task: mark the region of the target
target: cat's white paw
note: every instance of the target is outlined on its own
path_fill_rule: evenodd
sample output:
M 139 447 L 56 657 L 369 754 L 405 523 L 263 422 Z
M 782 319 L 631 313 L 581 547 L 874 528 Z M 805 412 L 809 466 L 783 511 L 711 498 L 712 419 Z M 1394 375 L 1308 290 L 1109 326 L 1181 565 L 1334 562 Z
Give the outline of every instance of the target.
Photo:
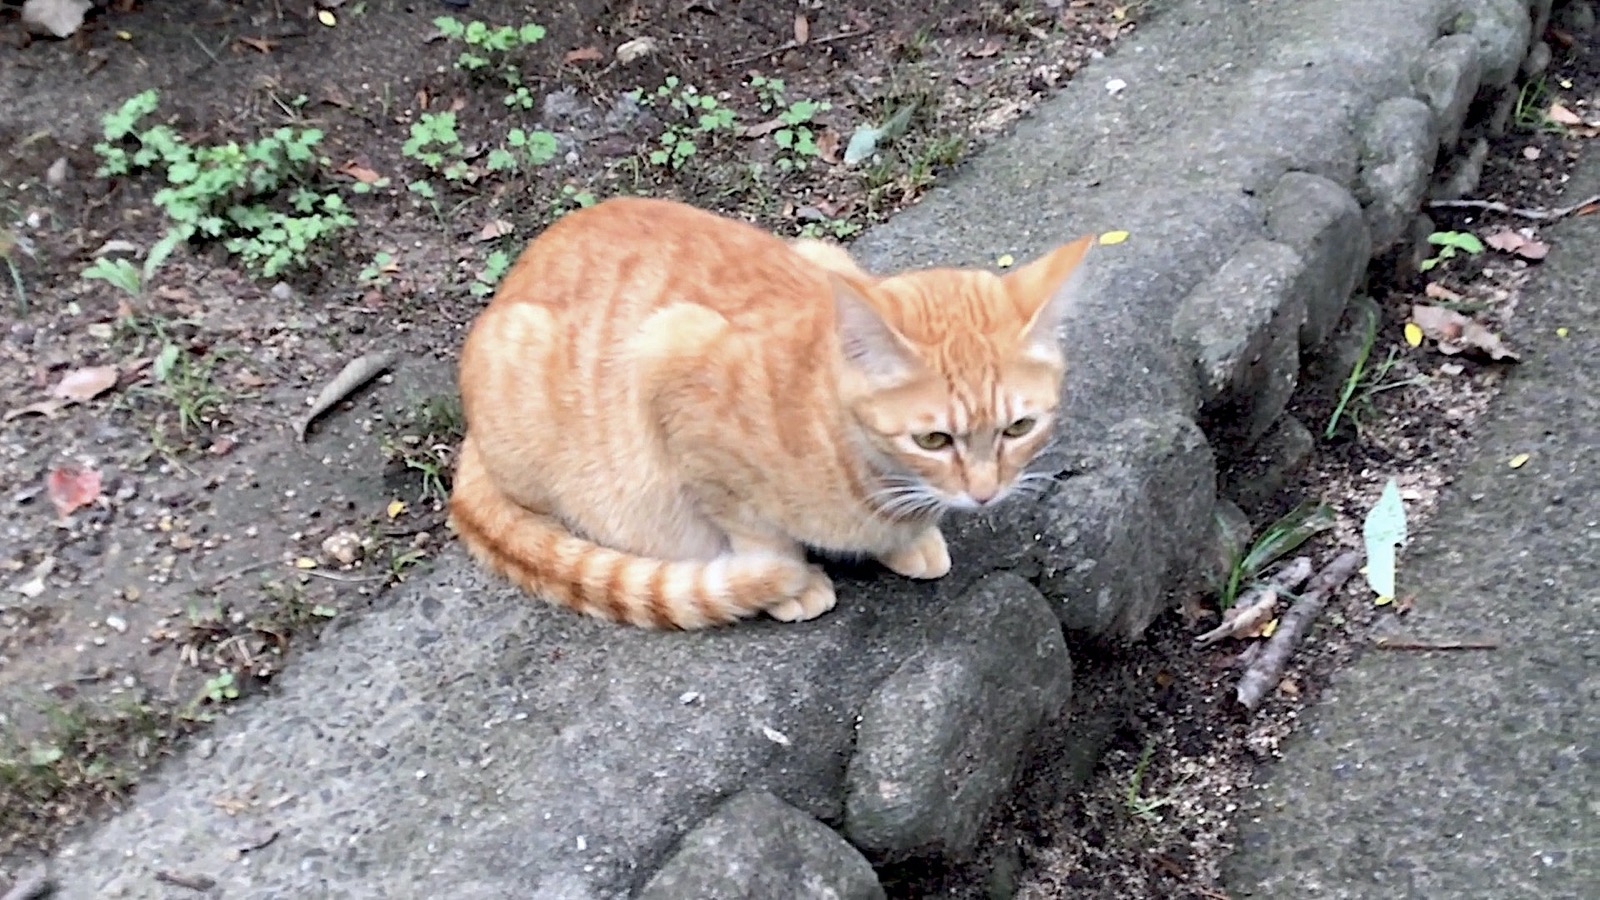
M 951 561 L 945 540 L 937 527 L 930 527 L 905 548 L 880 556 L 880 561 L 892 571 L 904 576 L 917 579 L 935 579 L 946 575 L 951 567 Z
M 832 609 L 836 603 L 836 596 L 830 579 L 819 569 L 812 567 L 812 574 L 807 586 L 798 598 L 785 601 L 766 610 L 772 618 L 787 622 L 805 621 L 815 618 Z

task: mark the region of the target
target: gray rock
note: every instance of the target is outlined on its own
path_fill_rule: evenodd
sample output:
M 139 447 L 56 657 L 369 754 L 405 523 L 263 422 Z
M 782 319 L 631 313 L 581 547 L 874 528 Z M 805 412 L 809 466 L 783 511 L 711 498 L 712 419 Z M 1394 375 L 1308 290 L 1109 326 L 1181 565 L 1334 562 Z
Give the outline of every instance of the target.
M 1522 72 L 1524 76 L 1531 78 L 1536 77 L 1544 73 L 1552 62 L 1553 54 L 1548 43 L 1542 40 L 1534 42 L 1522 64 Z
M 1284 244 L 1264 240 L 1247 243 L 1218 271 L 1186 299 L 1172 327 L 1174 336 L 1193 358 L 1207 433 L 1218 446 L 1242 449 L 1256 441 L 1279 415 L 1295 389 L 1299 367 L 1299 336 L 1306 317 L 1306 293 L 1326 291 L 1327 284 L 1313 284 L 1301 255 Z
M 852 846 L 829 827 L 764 790 L 749 790 L 740 792 L 684 837 L 678 849 L 636 896 L 636 900 L 879 900 L 886 896 L 870 863 Z
M 1371 236 L 1358 201 L 1346 190 L 1332 181 L 1308 173 L 1290 172 L 1282 178 L 1268 199 L 1267 231 L 1272 239 L 1297 251 L 1304 265 L 1304 302 L 1306 316 L 1299 335 L 1302 347 L 1312 347 L 1324 340 L 1342 315 L 1347 299 L 1360 280 L 1371 253 Z
M 934 642 L 905 663 L 879 687 L 862 710 L 855 750 L 846 773 L 845 832 L 855 844 L 885 861 L 918 856 L 964 856 L 973 848 L 980 831 L 1010 788 L 1032 735 L 1041 724 L 1057 716 L 1070 695 L 1071 668 L 1061 631 L 1048 603 L 1031 585 L 1015 575 L 997 573 L 979 581 L 933 625 Z
M 1457 140 L 1469 107 L 1476 94 L 1482 78 L 1482 63 L 1475 38 L 1467 33 L 1443 36 L 1432 45 L 1419 63 L 1416 78 L 1416 88 L 1434 114 L 1434 125 L 1441 144 L 1449 146 Z
M 1457 30 L 1466 32 L 1476 41 L 1483 84 L 1499 87 L 1509 85 L 1516 77 L 1532 36 L 1532 21 L 1527 0 L 1469 0 L 1457 17 Z
M 1212 450 L 1199 426 L 1186 417 L 1170 414 L 1127 419 L 1106 431 L 1101 437 L 1102 451 L 1088 473 L 1066 479 L 1060 490 L 1041 506 L 1033 553 L 1037 571 L 1032 580 L 1052 603 L 1067 630 L 1112 640 L 1135 641 L 1157 617 L 1177 600 L 1209 548 L 1215 501 L 1216 475 Z
M 1536 37 L 1544 35 L 1551 19 L 1554 0 L 1530 0 L 1529 6 L 1532 23 L 1530 34 Z
M 1587 36 L 1596 29 L 1597 18 L 1595 4 L 1589 0 L 1567 0 L 1555 15 L 1555 22 L 1559 27 L 1575 36 Z
M 1306 466 L 1315 450 L 1315 438 L 1305 425 L 1292 415 L 1283 415 L 1248 453 L 1236 459 L 1223 473 L 1222 494 L 1248 512 L 1262 508 Z
M 1475 191 L 1482 176 L 1483 169 L 1489 150 L 1488 139 L 1479 137 L 1466 152 L 1458 155 L 1452 160 L 1452 167 L 1430 192 L 1430 198 L 1437 200 L 1451 200 L 1460 199 L 1469 195 Z
M 1365 295 L 1357 295 L 1351 298 L 1345 315 L 1335 332 L 1319 349 L 1317 354 L 1308 359 L 1303 374 L 1302 383 L 1306 389 L 1323 396 L 1336 396 L 1355 364 L 1368 337 L 1369 322 L 1382 323 L 1382 311 L 1377 303 Z
M 1384 252 L 1403 236 L 1425 192 L 1434 163 L 1438 143 L 1432 112 L 1426 104 L 1411 98 L 1395 98 L 1380 103 L 1364 126 L 1361 175 L 1356 194 L 1362 203 L 1371 232 L 1374 253 Z
M 1205 574 L 1208 583 L 1214 585 L 1221 584 L 1228 576 L 1236 559 L 1248 550 L 1254 531 L 1250 517 L 1231 500 L 1218 498 L 1214 520 L 1214 553 L 1207 559 Z

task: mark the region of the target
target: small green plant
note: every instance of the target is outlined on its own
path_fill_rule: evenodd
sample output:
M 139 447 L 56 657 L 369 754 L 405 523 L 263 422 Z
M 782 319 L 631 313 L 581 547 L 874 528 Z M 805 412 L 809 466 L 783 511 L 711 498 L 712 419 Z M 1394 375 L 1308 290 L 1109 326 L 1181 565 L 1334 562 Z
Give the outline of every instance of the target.
M 1481 240 L 1470 232 L 1442 231 L 1431 233 L 1427 238 L 1428 243 L 1440 248 L 1435 255 L 1423 261 L 1420 266 L 1422 271 L 1429 271 L 1460 253 L 1475 255 L 1483 253 L 1485 248 Z
M 273 277 L 288 269 L 307 266 L 311 249 L 355 221 L 337 192 L 318 189 L 315 174 L 328 162 L 316 152 L 323 135 L 320 130 L 283 127 L 246 144 L 196 145 L 164 123 L 141 128 L 142 120 L 157 109 L 159 94 L 153 88 L 131 98 L 104 119 L 103 138 L 94 148 L 103 162 L 96 174 L 105 177 L 152 169 L 168 183 L 152 199 L 172 223 L 168 233 L 147 258 L 144 275 L 146 280 L 178 243 L 190 240 L 218 240 L 260 277 Z
M 85 280 L 102 280 L 135 298 L 143 293 L 143 281 L 140 269 L 124 258 L 99 257 L 81 273 L 80 277 Z
M 33 257 L 34 253 L 30 241 L 8 228 L 0 228 L 0 258 L 6 265 L 15 295 L 18 315 L 27 315 L 29 308 L 28 294 L 23 280 L 21 268 L 17 265 L 16 256 L 21 255 Z
M 557 217 L 573 210 L 591 207 L 598 202 L 596 195 L 591 191 L 570 184 L 566 184 L 559 195 L 551 201 L 551 216 Z
M 519 49 L 536 44 L 544 39 L 547 31 L 541 26 L 532 23 L 519 26 L 493 26 L 481 21 L 463 22 L 450 16 L 439 16 L 432 22 L 447 39 L 463 42 L 467 46 L 458 56 L 454 66 L 458 69 L 479 76 L 497 74 L 509 85 L 516 86 L 522 83 L 521 73 L 511 58 L 512 54 Z
M 202 360 L 175 344 L 169 342 L 164 345 L 152 363 L 152 373 L 158 384 L 158 392 L 176 412 L 180 432 L 186 435 L 192 431 L 199 431 L 210 424 L 215 413 L 221 409 L 225 398 L 212 379 L 215 360 L 210 357 Z
M 1364 419 L 1373 412 L 1375 395 L 1386 391 L 1428 383 L 1427 377 L 1422 375 L 1396 380 L 1388 380 L 1389 375 L 1400 361 L 1399 349 L 1393 346 L 1382 363 L 1370 369 L 1368 365 L 1377 338 L 1377 316 L 1369 311 L 1363 340 L 1351 369 L 1343 383 L 1340 395 L 1323 433 L 1324 439 L 1333 439 L 1342 421 L 1348 420 L 1354 427 L 1359 438 L 1362 431 Z
M 465 417 L 459 398 L 454 395 L 434 395 L 417 402 L 396 434 L 384 437 L 381 450 L 388 459 L 421 476 L 420 499 L 442 502 L 448 498 L 450 473 L 454 458 L 454 447 L 460 442 L 465 430 Z
M 535 166 L 543 165 L 553 160 L 560 148 L 554 133 L 541 130 L 526 131 L 520 128 L 512 128 L 507 135 L 507 147 L 492 149 L 488 155 L 487 168 L 491 171 L 504 171 L 517 169 L 522 159 Z
M 410 548 L 406 549 L 392 548 L 389 561 L 389 577 L 392 582 L 397 583 L 404 582 L 406 574 L 409 570 L 422 564 L 427 560 L 427 554 L 424 550 L 417 548 Z
M 401 151 L 403 155 L 416 160 L 450 181 L 465 181 L 472 173 L 464 158 L 466 151 L 457 131 L 456 113 L 447 111 L 442 113 L 422 113 L 416 122 L 411 125 L 409 137 L 402 145 Z
M 503 250 L 495 250 L 487 255 L 484 266 L 475 276 L 469 287 L 470 293 L 476 297 L 488 296 L 496 290 L 500 281 L 509 269 L 511 262 L 510 254 Z
M 1130 776 L 1124 797 L 1125 803 L 1130 812 L 1139 818 L 1148 822 L 1156 822 L 1160 820 L 1159 809 L 1171 805 L 1174 800 L 1170 797 L 1145 797 L 1141 795 L 1143 781 L 1153 757 L 1156 743 L 1152 738 L 1144 746 L 1134 770 Z
M 864 227 L 860 222 L 853 219 L 839 218 L 832 218 L 819 222 L 809 222 L 803 225 L 800 230 L 800 236 L 811 238 L 821 238 L 830 237 L 834 239 L 843 241 L 859 233 Z
M 1316 534 L 1333 527 L 1335 523 L 1335 516 L 1331 508 L 1321 503 L 1308 502 L 1300 505 L 1270 525 L 1247 547 L 1236 553 L 1222 583 L 1218 588 L 1218 604 L 1223 611 L 1231 608 L 1244 590 L 1254 584 L 1265 569 L 1297 548 Z
M 735 132 L 738 126 L 734 110 L 723 105 L 713 96 L 700 93 L 695 86 L 683 82 L 676 76 L 667 76 L 662 85 L 649 94 L 638 88 L 627 95 L 640 105 L 661 109 L 669 121 L 657 139 L 657 146 L 645 155 L 650 164 L 677 170 L 701 151 L 701 142 L 710 143 Z
M 381 287 L 389 283 L 389 275 L 395 270 L 394 255 L 386 251 L 378 251 L 374 256 L 372 261 L 358 273 L 358 281 L 362 284 L 375 287 Z
M 781 126 L 772 132 L 772 139 L 778 150 L 772 164 L 783 173 L 807 168 L 811 161 L 821 156 L 821 151 L 816 142 L 815 118 L 817 114 L 832 108 L 827 101 L 800 100 L 790 101 L 785 94 L 786 86 L 783 80 L 755 74 L 749 82 L 763 112 L 774 113 Z
M 234 673 L 230 670 L 224 670 L 215 676 L 210 678 L 205 682 L 204 693 L 211 702 L 219 704 L 239 697 L 239 689 L 235 682 Z
M 1551 118 L 1549 112 L 1554 96 L 1544 76 L 1540 76 L 1524 82 L 1519 91 L 1513 110 L 1512 121 L 1519 130 L 1534 132 L 1565 132 L 1565 127 Z
M 1324 439 L 1331 439 L 1335 436 L 1339 424 L 1358 388 L 1363 382 L 1366 376 L 1366 365 L 1376 341 L 1378 327 L 1377 314 L 1368 309 L 1365 324 L 1364 336 L 1351 370 L 1344 381 L 1339 398 L 1324 430 Z

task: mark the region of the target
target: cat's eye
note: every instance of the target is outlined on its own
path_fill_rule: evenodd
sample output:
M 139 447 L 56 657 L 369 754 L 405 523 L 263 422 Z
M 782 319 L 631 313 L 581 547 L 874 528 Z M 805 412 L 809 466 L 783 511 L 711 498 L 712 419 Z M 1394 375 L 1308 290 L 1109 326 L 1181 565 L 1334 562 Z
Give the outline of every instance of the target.
M 1030 433 L 1035 427 L 1038 421 L 1033 417 L 1024 417 L 1013 422 L 1003 429 L 1002 433 L 1005 437 L 1012 438 L 1018 438 Z
M 913 435 L 913 441 L 919 448 L 929 451 L 943 450 L 951 446 L 954 440 L 951 434 L 943 432 L 931 432 Z

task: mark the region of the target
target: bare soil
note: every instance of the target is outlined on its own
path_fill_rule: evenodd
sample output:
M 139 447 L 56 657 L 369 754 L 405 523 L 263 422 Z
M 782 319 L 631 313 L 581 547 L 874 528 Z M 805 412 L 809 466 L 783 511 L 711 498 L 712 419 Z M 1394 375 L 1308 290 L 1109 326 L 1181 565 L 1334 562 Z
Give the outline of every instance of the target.
M 685 199 L 783 232 L 847 237 L 907 204 L 1129 28 L 1142 3 L 1076 0 L 1067 3 L 737 0 L 464 4 L 382 0 L 286 4 L 270 0 L 99 3 L 82 31 L 65 41 L 29 38 L 11 1 L 0 3 L 0 231 L 0 546 L 0 878 L 127 794 L 143 771 L 228 708 L 238 694 L 263 689 L 323 629 L 341 627 L 429 560 L 446 538 L 440 502 L 459 425 L 451 374 L 459 338 L 504 258 L 555 217 L 592 198 L 639 193 Z M 307 186 L 342 197 L 358 222 L 275 278 L 258 278 L 218 241 L 186 243 L 132 292 L 79 276 L 98 255 L 140 263 L 169 227 L 154 199 L 162 181 L 146 172 L 100 178 L 102 121 L 129 97 L 153 86 L 161 103 L 144 124 L 166 123 L 191 145 L 246 144 L 283 127 L 320 129 L 320 165 Z M 504 56 L 511 71 L 457 68 L 464 45 L 440 35 L 439 14 L 500 26 L 542 25 L 543 39 Z M 399 364 L 334 408 L 298 442 L 295 429 L 309 399 L 351 359 L 378 349 L 398 352 Z M 449 112 L 457 118 L 459 167 L 451 179 L 401 150 L 416 124 Z M 513 128 L 551 133 L 558 151 L 550 161 L 495 172 L 490 164 Z M 734 123 L 705 131 L 654 94 L 675 77 L 670 95 L 713 97 Z M 873 157 L 850 166 L 842 158 L 857 125 L 895 123 Z M 797 151 L 774 137 L 796 101 L 813 101 L 810 143 Z M 669 129 L 688 132 L 697 150 L 678 167 L 650 161 Z M 65 378 L 111 378 L 75 403 L 52 395 Z M 756 76 L 784 81 L 782 102 L 756 84 Z

